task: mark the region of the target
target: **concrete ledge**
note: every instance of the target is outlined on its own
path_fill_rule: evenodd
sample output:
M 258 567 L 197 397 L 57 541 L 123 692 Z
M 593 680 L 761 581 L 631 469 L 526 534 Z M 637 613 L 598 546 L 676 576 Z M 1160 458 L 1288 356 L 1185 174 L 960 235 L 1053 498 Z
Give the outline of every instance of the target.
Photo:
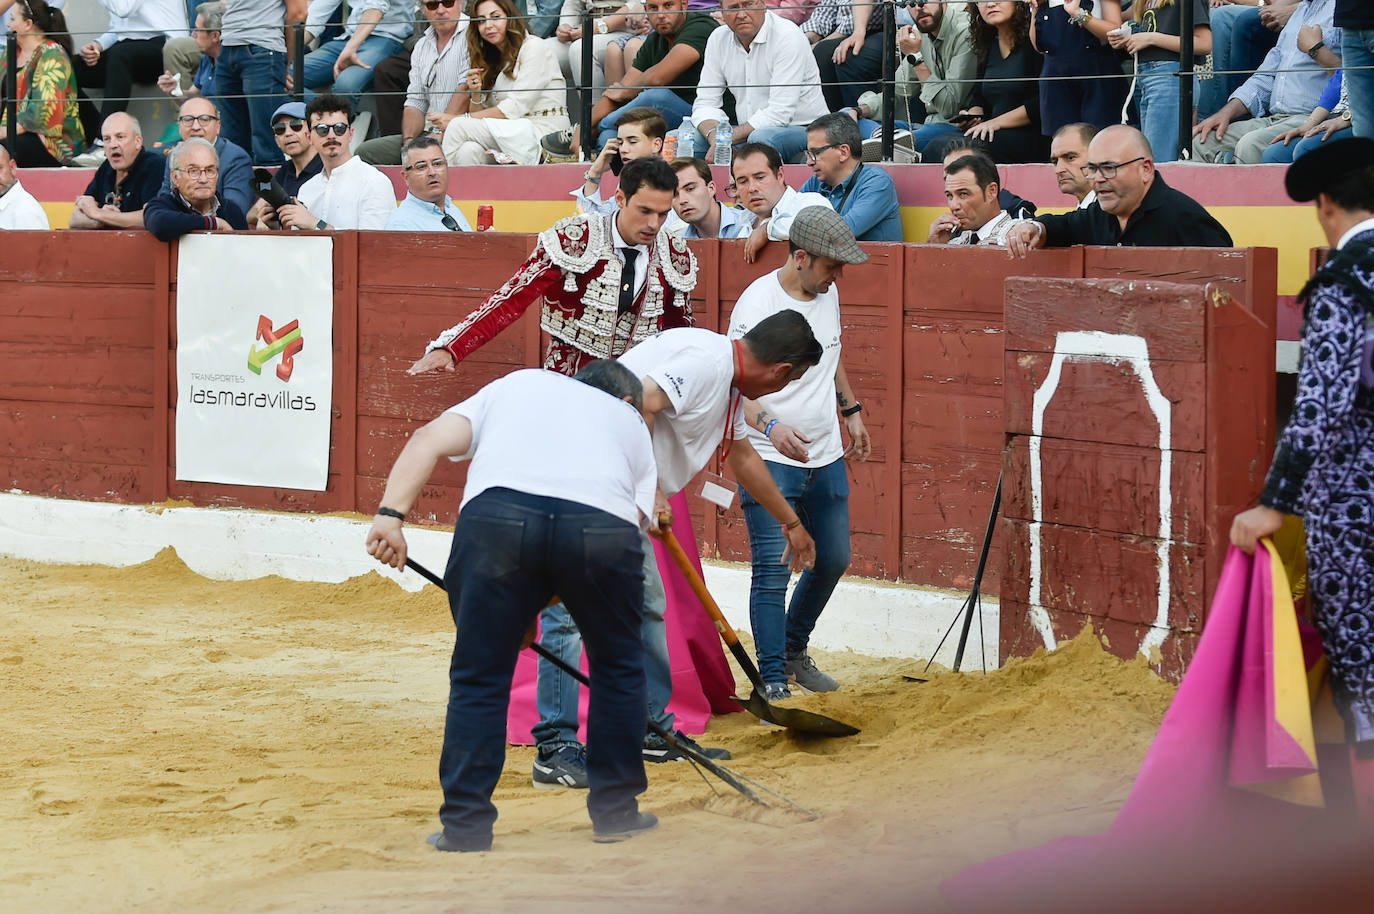
M 287 579 L 336 583 L 374 571 L 410 590 L 419 590 L 424 582 L 417 574 L 399 573 L 369 558 L 362 546 L 369 523 L 356 517 L 263 512 L 239 509 L 108 504 L 47 498 L 13 492 L 0 494 L 0 555 L 49 563 L 123 566 L 145 562 L 170 545 L 189 567 L 209 579 L 238 580 L 277 575 Z M 847 577 L 839 584 L 814 634 L 812 643 L 819 650 L 852 650 L 861 654 L 913 658 L 928 658 L 965 601 L 966 594 Z M 748 633 L 749 568 L 735 563 L 705 562 L 706 583 L 732 625 Z M 407 527 L 407 539 L 415 558 L 438 573 L 447 563 L 451 530 Z M 998 606 L 995 598 L 983 597 L 984 659 L 989 670 L 998 664 Z M 979 669 L 977 619 L 965 659 L 965 669 Z M 952 662 L 956 631 L 936 659 L 947 665 Z

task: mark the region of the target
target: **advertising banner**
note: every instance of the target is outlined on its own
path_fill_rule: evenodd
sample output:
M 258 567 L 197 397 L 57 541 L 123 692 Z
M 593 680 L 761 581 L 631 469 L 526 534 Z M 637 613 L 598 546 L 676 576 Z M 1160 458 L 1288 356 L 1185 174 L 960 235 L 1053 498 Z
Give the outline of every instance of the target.
M 182 480 L 324 491 L 327 481 L 332 405 L 332 238 L 211 234 L 186 236 L 179 242 L 176 302 L 176 479 Z

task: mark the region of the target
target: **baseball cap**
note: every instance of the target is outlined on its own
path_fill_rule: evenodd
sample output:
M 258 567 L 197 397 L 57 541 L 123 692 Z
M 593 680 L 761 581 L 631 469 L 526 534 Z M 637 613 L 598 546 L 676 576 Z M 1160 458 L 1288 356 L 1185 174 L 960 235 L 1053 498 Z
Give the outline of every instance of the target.
M 304 120 L 306 116 L 304 102 L 295 101 L 285 103 L 277 108 L 272 117 L 270 123 L 274 123 L 280 118 L 285 117 Z

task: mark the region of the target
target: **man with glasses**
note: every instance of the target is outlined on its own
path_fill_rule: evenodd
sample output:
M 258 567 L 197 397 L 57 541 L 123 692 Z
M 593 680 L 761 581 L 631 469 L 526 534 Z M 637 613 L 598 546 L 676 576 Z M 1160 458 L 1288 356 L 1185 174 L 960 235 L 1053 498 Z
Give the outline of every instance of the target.
M 273 115 L 272 128 L 276 144 L 288 160 L 276 170 L 273 178 L 288 196 L 295 197 L 307 181 L 322 172 L 323 163 L 310 139 L 310 132 L 305 121 L 305 104 L 301 102 L 289 102 L 280 106 Z M 267 219 L 267 204 L 259 198 L 247 213 L 250 226 L 265 230 L 282 228 L 273 214 Z
M 432 136 L 421 136 L 409 141 L 403 152 L 403 170 L 409 192 L 386 222 L 385 229 L 392 231 L 471 231 L 471 227 L 464 215 L 448 196 L 449 170 L 440 142 Z
M 830 206 L 830 200 L 818 193 L 800 193 L 784 183 L 782 171 L 782 160 L 777 149 L 762 143 L 749 142 L 740 147 L 734 155 L 731 170 L 739 199 L 759 221 L 748 237 L 744 250 L 745 263 L 753 263 L 768 241 L 788 241 L 791 223 L 796 213 L 808 206 Z
M 382 230 L 396 207 L 395 193 L 390 180 L 375 167 L 353 156 L 348 145 L 352 135 L 352 107 L 348 100 L 336 95 L 324 94 L 315 97 L 306 105 L 307 121 L 311 131 L 310 140 L 322 161 L 322 171 L 303 185 L 294 203 L 283 206 L 274 214 L 284 227 L 306 230 Z M 270 208 L 261 208 L 265 218 L 270 218 Z
M 402 148 L 417 137 L 430 131 L 442 136 L 443 130 L 467 96 L 456 92 L 463 82 L 470 66 L 466 35 L 469 19 L 461 0 L 423 0 L 422 5 L 428 27 L 411 52 L 408 84 L 403 105 L 400 133 L 369 140 L 358 148 L 357 155 L 365 162 L 375 165 L 393 165 L 401 162 Z
M 167 41 L 163 48 L 164 73 L 156 79 L 158 87 L 166 94 L 185 98 L 214 94 L 215 69 L 221 48 L 221 31 L 225 4 L 219 0 L 212 0 L 197 7 L 191 37 L 179 37 Z
M 1014 255 L 1023 257 L 1034 248 L 1081 245 L 1185 246 L 1232 247 L 1232 240 L 1226 229 L 1193 199 L 1167 185 L 1155 167 L 1149 142 L 1139 130 L 1118 124 L 1100 131 L 1090 143 L 1084 173 L 1092 182 L 1097 199 L 1087 207 L 1061 215 L 1040 215 L 1017 226 L 1008 235 L 1007 246 Z
M 69 222 L 71 229 L 127 229 L 143 227 L 143 207 L 158 195 L 163 165 L 161 156 L 144 149 L 141 127 L 136 119 L 122 112 L 106 118 L 101 133 L 106 158 L 98 167 L 84 194 L 78 197 Z
M 213 145 L 201 137 L 185 140 L 172 150 L 169 159 L 172 170 L 173 191 L 160 195 L 145 207 L 144 225 L 158 240 L 171 241 L 191 232 L 247 230 L 247 222 L 243 212 L 233 201 L 221 200 L 216 193 L 216 184 L 219 174 L 219 160 Z
M 220 135 L 220 120 L 217 106 L 208 98 L 196 97 L 187 100 L 182 106 L 177 119 L 179 133 L 183 142 L 192 138 L 202 139 L 213 145 L 219 160 L 219 179 L 216 191 L 220 199 L 231 201 L 245 214 L 253 204 L 254 196 L 252 189 L 252 162 L 246 152 Z M 172 188 L 171 162 L 169 157 L 160 190 L 160 194 L 169 194 Z
M 800 189 L 801 194 L 816 193 L 828 198 L 835 211 L 841 215 L 858 241 L 902 242 L 903 238 L 899 206 L 894 183 L 885 170 L 875 165 L 865 165 L 862 161 L 862 140 L 858 124 L 845 113 L 830 113 L 819 118 L 808 126 L 806 156 L 814 174 Z

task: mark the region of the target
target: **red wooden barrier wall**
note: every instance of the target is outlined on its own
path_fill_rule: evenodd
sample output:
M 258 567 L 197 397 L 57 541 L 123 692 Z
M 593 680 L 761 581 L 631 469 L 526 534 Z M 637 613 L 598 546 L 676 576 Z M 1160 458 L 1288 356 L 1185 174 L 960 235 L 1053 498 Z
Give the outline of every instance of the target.
M 174 478 L 175 249 L 141 233 L 9 233 L 0 275 L 0 487 L 81 499 L 152 503 L 171 497 L 199 503 L 297 510 L 372 512 L 391 462 L 409 430 L 512 367 L 538 364 L 543 344 L 532 312 L 451 373 L 412 378 L 403 371 L 437 332 L 457 321 L 509 276 L 533 246 L 533 236 L 514 234 L 431 235 L 335 233 L 334 238 L 334 409 L 328 489 L 321 493 L 181 482 Z M 876 442 L 872 461 L 851 467 L 854 573 L 948 587 L 966 587 L 973 571 L 1003 452 L 1003 283 L 1010 276 L 1093 276 L 1109 273 L 1221 284 L 1270 329 L 1271 350 L 1277 267 L 1274 250 L 1077 249 L 1041 252 L 1017 262 L 1001 251 L 870 243 L 870 263 L 849 269 L 841 283 L 846 363 Z M 770 245 L 760 264 L 744 265 L 739 242 L 693 242 L 701 266 L 694 305 L 700 325 L 721 329 L 742 289 L 786 257 L 782 245 Z M 735 559 L 748 557 L 741 516 L 696 504 L 695 519 L 705 553 Z M 417 508 L 417 516 L 451 523 L 464 472 L 461 466 L 441 466 Z M 984 587 L 991 593 L 1002 567 L 999 537 Z M 288 289 L 264 291 L 289 301 Z

